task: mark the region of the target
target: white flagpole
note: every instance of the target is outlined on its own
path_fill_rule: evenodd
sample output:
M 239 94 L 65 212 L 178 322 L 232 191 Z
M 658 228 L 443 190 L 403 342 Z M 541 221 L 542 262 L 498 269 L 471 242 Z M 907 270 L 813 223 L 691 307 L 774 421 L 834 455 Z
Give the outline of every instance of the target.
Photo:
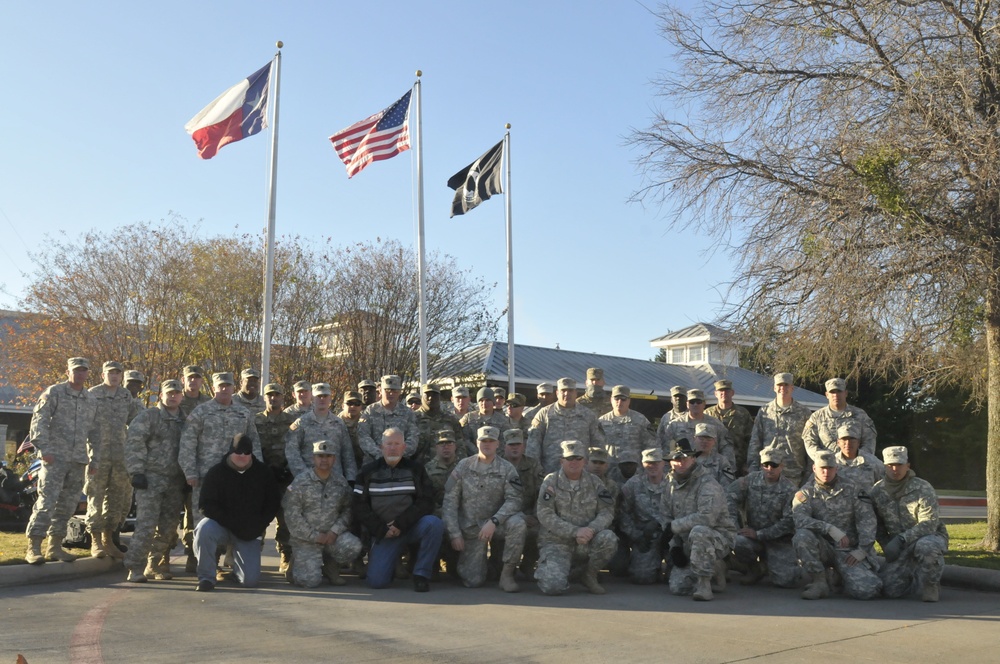
M 427 362 L 426 291 L 424 228 L 423 175 L 422 160 L 422 118 L 420 77 L 422 73 L 420 69 L 416 71 L 417 80 L 414 85 L 414 95 L 417 119 L 416 123 L 415 142 L 418 220 L 418 228 L 417 247 L 419 308 L 418 313 L 420 342 L 419 369 L 421 385 L 427 382 Z
M 270 359 L 272 324 L 274 261 L 276 194 L 276 174 L 278 147 L 278 131 L 281 49 L 284 42 L 278 41 L 275 46 L 279 49 L 274 58 L 273 77 L 273 110 L 271 156 L 270 160 L 267 223 L 265 246 L 266 251 L 264 289 L 263 331 L 261 346 L 261 377 L 264 384 L 270 382 Z
M 506 185 L 504 189 L 505 197 L 507 257 L 508 323 L 508 394 L 515 392 L 515 355 L 514 332 L 513 264 L 511 194 L 510 188 L 511 176 L 510 141 L 510 123 L 505 124 L 507 131 L 504 137 L 504 156 L 506 160 Z

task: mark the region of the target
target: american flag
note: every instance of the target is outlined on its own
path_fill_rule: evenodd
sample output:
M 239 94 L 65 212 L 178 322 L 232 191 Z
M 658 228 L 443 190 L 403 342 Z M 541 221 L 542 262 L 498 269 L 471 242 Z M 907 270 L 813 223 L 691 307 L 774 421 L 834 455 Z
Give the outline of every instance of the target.
M 408 124 L 408 113 L 412 89 L 391 106 L 351 126 L 332 135 L 330 139 L 338 155 L 346 165 L 349 179 L 373 162 L 388 159 L 410 148 Z

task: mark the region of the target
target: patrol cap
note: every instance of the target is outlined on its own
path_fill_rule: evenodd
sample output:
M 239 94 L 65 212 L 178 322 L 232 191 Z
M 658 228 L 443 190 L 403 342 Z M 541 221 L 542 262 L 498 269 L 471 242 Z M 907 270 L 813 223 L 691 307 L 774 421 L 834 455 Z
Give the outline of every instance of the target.
M 701 452 L 692 448 L 690 441 L 686 438 L 681 438 L 675 442 L 670 453 L 666 458 L 670 460 L 678 460 L 684 458 L 700 456 Z
M 497 427 L 489 426 L 483 426 L 478 429 L 477 434 L 477 441 L 488 440 L 492 440 L 499 441 L 500 433 L 499 429 Z
M 422 401 L 420 394 L 416 392 L 412 392 L 407 395 L 406 400 L 407 405 L 414 402 L 419 403 Z
M 368 388 L 375 389 L 379 386 L 372 380 L 368 379 L 364 379 L 358 383 L 357 387 L 359 391 Z
M 360 405 L 364 404 L 362 395 L 358 392 L 354 391 L 347 391 L 343 397 L 343 401 L 345 404 L 350 402 L 355 401 Z
M 885 464 L 908 464 L 908 452 L 906 447 L 902 446 L 894 446 L 883 449 L 883 459 Z
M 169 379 L 161 382 L 160 389 L 161 393 L 165 393 L 173 391 L 179 392 L 183 392 L 183 385 L 179 380 L 175 379 Z
M 447 429 L 442 430 L 438 431 L 436 444 L 452 443 L 456 443 L 456 437 L 454 431 Z
M 520 444 L 524 444 L 524 433 L 522 429 L 518 428 L 513 428 L 505 431 L 502 434 L 503 441 L 505 445 Z
M 537 385 L 536 390 L 536 394 L 553 394 L 555 391 L 555 387 L 552 383 L 546 382 L 542 382 Z
M 336 456 L 336 452 L 334 446 L 324 439 L 313 443 L 313 455 L 323 455 Z
M 222 384 L 234 385 L 235 383 L 232 372 L 219 372 L 213 374 L 212 377 L 213 385 L 224 385 Z
M 505 388 L 499 387 L 494 387 L 493 390 L 495 398 L 506 398 L 506 392 Z
M 105 361 L 101 370 L 106 371 L 114 370 L 123 371 L 123 366 L 120 362 L 116 361 Z
M 251 437 L 245 434 L 236 434 L 233 439 L 231 446 L 231 451 L 240 454 L 252 454 L 253 450 L 253 443 Z
M 90 369 L 89 361 L 85 358 L 81 357 L 74 357 L 68 359 L 67 364 L 67 368 L 71 370 L 77 368 Z
M 332 395 L 332 391 L 331 386 L 327 383 L 316 383 L 312 385 L 312 393 L 314 396 L 323 395 Z
M 586 446 L 581 441 L 575 440 L 567 440 L 560 443 L 562 451 L 561 457 L 566 458 L 575 457 L 586 458 L 587 450 Z
M 732 381 L 728 379 L 722 379 L 714 382 L 714 389 L 719 391 L 733 389 Z
M 577 386 L 576 380 L 568 377 L 562 377 L 557 382 L 557 388 L 560 390 L 575 390 Z
M 465 386 L 458 386 L 452 389 L 452 397 L 469 397 L 470 393 L 469 388 Z
M 246 368 L 241 373 L 241 378 L 250 378 L 252 377 L 261 378 L 261 374 L 258 370 L 251 368 Z
M 192 375 L 196 375 L 202 377 L 204 376 L 204 371 L 201 366 L 195 365 L 188 365 L 183 368 L 182 372 L 184 377 Z
M 774 447 L 764 447 L 759 454 L 761 464 L 768 463 L 781 464 L 784 462 L 785 456 L 783 452 L 779 449 Z
M 586 372 L 586 378 L 589 380 L 604 380 L 604 370 L 600 368 L 588 368 Z
M 703 391 L 699 389 L 692 389 L 687 391 L 686 395 L 688 402 L 696 400 L 705 401 L 705 396 Z
M 309 381 L 301 380 L 293 384 L 293 391 L 296 392 L 303 391 L 307 391 L 311 392 L 312 385 Z
M 837 467 L 836 456 L 831 450 L 822 450 L 813 456 L 814 465 L 817 467 Z
M 611 394 L 612 398 L 622 396 L 626 398 L 630 398 L 631 394 L 630 387 L 623 385 L 617 385 L 612 388 Z
M 708 423 L 702 422 L 695 425 L 695 437 L 707 437 L 715 439 L 718 437 L 713 427 Z
M 605 447 L 592 447 L 588 449 L 588 457 L 590 461 L 594 461 L 608 463 L 610 456 Z
M 140 371 L 136 370 L 129 370 L 124 373 L 124 382 L 139 381 L 137 382 L 145 383 L 145 377 Z
M 490 401 L 495 401 L 495 394 L 493 390 L 489 387 L 485 387 L 480 389 L 477 393 L 477 401 L 481 401 L 485 400 Z
M 433 383 L 426 383 L 422 385 L 421 391 L 423 394 L 432 393 L 440 394 L 440 389 L 438 385 Z
M 264 386 L 263 392 L 265 395 L 273 393 L 280 394 L 285 394 L 284 388 L 280 384 L 276 383 L 269 383 Z
M 381 385 L 382 389 L 402 390 L 402 381 L 399 375 L 385 375 L 381 377 Z
M 840 425 L 837 429 L 837 435 L 838 439 L 849 438 L 860 439 L 861 435 L 861 428 L 857 422 L 852 421 Z
M 826 392 L 845 391 L 847 390 L 846 381 L 842 378 L 833 378 L 826 381 L 825 386 Z
M 632 463 L 638 463 L 640 459 L 640 455 L 638 451 L 630 450 L 622 450 L 618 453 L 617 457 L 619 464 Z
M 685 396 L 687 392 L 686 388 L 679 386 L 673 386 L 670 391 L 671 397 L 679 395 Z
M 793 385 L 793 374 L 785 372 L 774 374 L 773 381 L 774 379 L 774 385 L 786 384 Z
M 643 464 L 650 463 L 656 463 L 664 460 L 661 448 L 656 447 L 654 448 L 650 448 L 642 451 L 642 455 L 641 459 Z
M 507 403 L 512 407 L 522 407 L 526 405 L 526 399 L 524 395 L 515 392 L 511 394 L 507 400 Z

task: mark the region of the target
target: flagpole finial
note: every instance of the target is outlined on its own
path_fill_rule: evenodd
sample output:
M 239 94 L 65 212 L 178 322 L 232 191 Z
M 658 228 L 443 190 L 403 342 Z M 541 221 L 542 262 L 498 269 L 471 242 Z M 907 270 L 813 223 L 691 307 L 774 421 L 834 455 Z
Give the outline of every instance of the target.
M 416 70 L 415 74 L 417 77 L 421 77 L 422 75 L 422 70 L 418 70 L 420 69 Z
M 510 123 L 506 123 L 505 126 L 506 129 L 511 129 L 511 125 Z
M 276 46 L 279 50 L 280 49 L 283 47 L 283 42 L 280 40 L 276 42 Z

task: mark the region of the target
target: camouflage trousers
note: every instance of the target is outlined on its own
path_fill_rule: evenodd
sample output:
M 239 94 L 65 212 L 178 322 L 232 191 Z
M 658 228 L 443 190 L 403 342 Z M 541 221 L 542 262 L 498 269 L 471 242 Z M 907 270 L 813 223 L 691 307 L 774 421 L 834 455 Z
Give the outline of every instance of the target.
M 898 559 L 891 563 L 885 563 L 878 573 L 883 583 L 883 595 L 888 598 L 899 598 L 914 592 L 927 583 L 939 583 L 944 569 L 944 555 L 947 550 L 947 543 L 942 536 L 934 534 L 919 538 L 912 544 L 908 545 Z
M 145 566 L 147 557 L 158 558 L 169 552 L 179 524 L 183 501 L 183 478 L 180 474 L 173 476 L 147 474 L 148 488 L 135 491 L 136 507 L 136 518 L 135 529 L 123 563 L 126 569 L 142 571 Z
M 479 528 L 474 527 L 463 530 L 464 550 L 459 553 L 457 568 L 458 574 L 465 587 L 473 588 L 481 586 L 486 582 L 488 565 L 487 554 L 487 546 L 493 543 L 478 540 Z M 502 559 L 504 564 L 516 564 L 520 562 L 525 542 L 527 526 L 521 514 L 514 514 L 504 523 L 496 527 L 493 537 L 493 541 L 502 541 L 503 552 Z
M 344 532 L 339 535 L 334 543 L 330 545 L 322 545 L 302 539 L 292 538 L 290 543 L 294 551 L 291 566 L 293 582 L 297 585 L 308 588 L 313 588 L 319 586 L 323 578 L 322 568 L 325 563 L 331 561 L 335 564 L 343 564 L 352 562 L 360 556 L 362 551 L 362 543 L 357 537 L 349 532 Z
M 79 503 L 86 473 L 86 464 L 57 459 L 50 463 L 43 462 L 38 481 L 38 495 L 26 531 L 28 537 L 43 537 L 48 536 L 59 539 L 65 537 L 69 519 L 74 514 Z
M 877 597 L 882 590 L 882 582 L 875 570 L 877 564 L 870 555 L 862 562 L 852 566 L 847 564 L 849 551 L 835 549 L 830 543 L 808 530 L 797 530 L 792 540 L 797 555 L 804 571 L 815 578 L 825 574 L 826 568 L 833 567 L 841 576 L 844 586 L 844 592 L 848 597 L 865 600 Z
M 588 544 L 578 544 L 575 539 L 566 539 L 556 542 L 547 541 L 540 544 L 540 554 L 535 576 L 541 591 L 546 594 L 559 594 L 567 589 L 571 566 L 575 559 L 586 562 L 588 569 L 601 570 L 608 562 L 617 550 L 618 538 L 611 529 L 598 531 Z
M 733 550 L 736 560 L 746 564 L 754 563 L 758 560 L 766 565 L 769 577 L 774 586 L 785 588 L 795 587 L 799 582 L 801 576 L 797 555 L 790 536 L 765 542 L 738 535 L 735 538 Z
M 115 530 L 122 525 L 131 507 L 132 493 L 131 481 L 123 462 L 109 462 L 98 464 L 97 472 L 93 475 L 87 475 L 84 491 L 87 496 L 87 508 L 86 521 L 89 532 L 94 533 L 109 530 Z
M 673 566 L 669 578 L 669 591 L 675 595 L 690 595 L 694 592 L 698 577 L 712 577 L 715 572 L 715 563 L 724 559 L 732 550 L 732 539 L 726 534 L 704 525 L 696 525 L 689 531 L 683 544 L 690 563 L 684 568 Z

